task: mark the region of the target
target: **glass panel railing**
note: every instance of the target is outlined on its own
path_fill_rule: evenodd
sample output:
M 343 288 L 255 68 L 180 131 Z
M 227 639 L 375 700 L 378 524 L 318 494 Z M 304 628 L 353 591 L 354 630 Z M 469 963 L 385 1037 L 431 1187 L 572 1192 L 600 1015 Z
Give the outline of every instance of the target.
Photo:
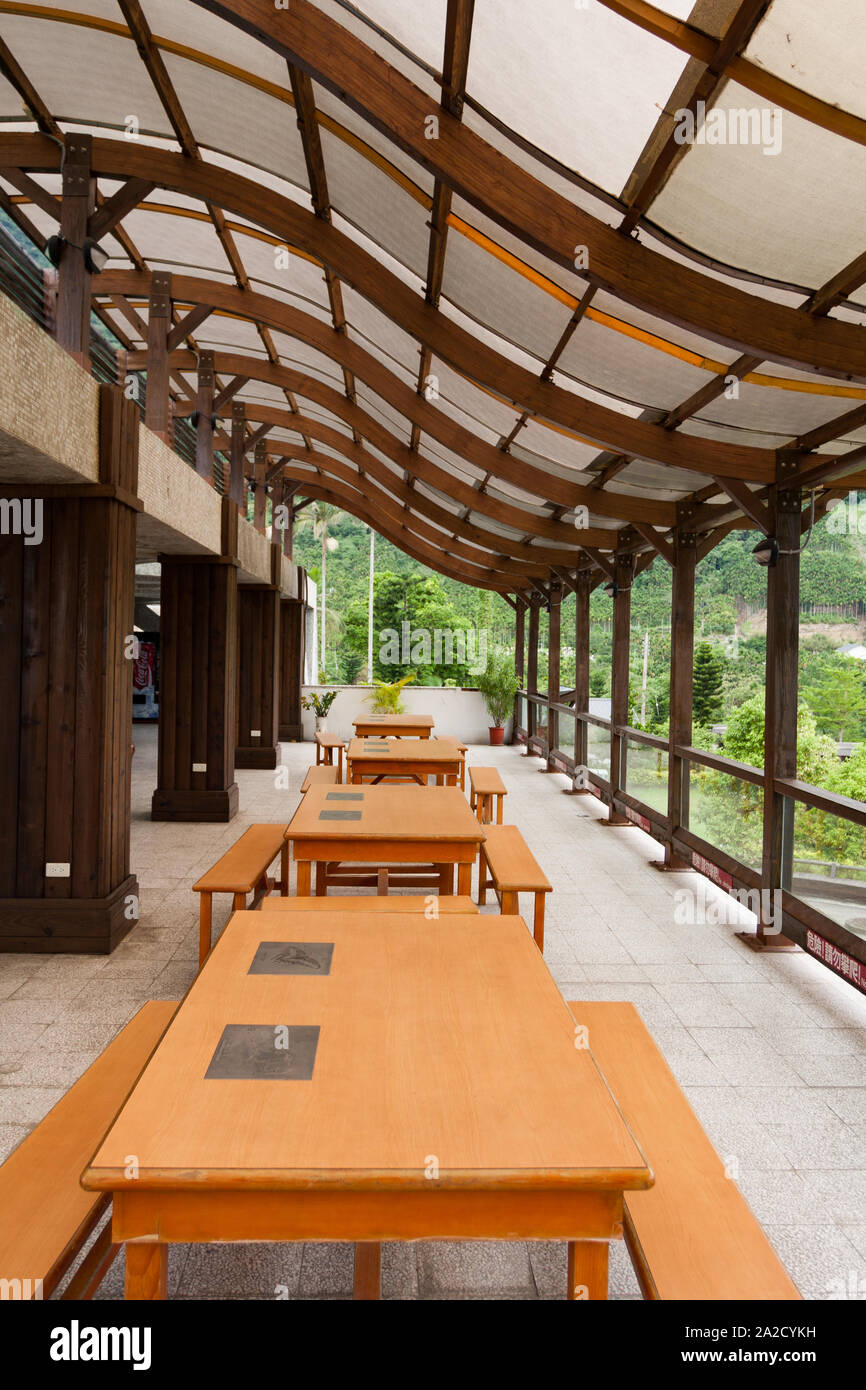
M 793 808 L 793 839 L 790 889 L 794 895 L 862 939 L 866 939 L 866 828 L 826 810 L 788 801 L 788 806 Z
M 606 781 L 610 781 L 610 733 L 608 729 L 592 723 L 587 723 L 587 765 L 590 772 L 602 778 Z
M 576 721 L 573 715 L 559 712 L 557 716 L 557 749 L 570 758 L 574 758 Z
M 518 727 L 526 730 L 528 726 L 528 703 L 525 696 L 519 695 L 517 698 L 517 719 Z
M 738 862 L 760 872 L 762 861 L 763 815 L 763 788 L 743 778 L 724 773 L 717 769 L 690 762 L 687 766 L 689 770 L 689 795 L 688 828 L 693 834 L 713 845 Z
M 666 750 L 629 740 L 627 747 L 625 790 L 633 797 L 666 817 L 668 810 L 668 754 Z

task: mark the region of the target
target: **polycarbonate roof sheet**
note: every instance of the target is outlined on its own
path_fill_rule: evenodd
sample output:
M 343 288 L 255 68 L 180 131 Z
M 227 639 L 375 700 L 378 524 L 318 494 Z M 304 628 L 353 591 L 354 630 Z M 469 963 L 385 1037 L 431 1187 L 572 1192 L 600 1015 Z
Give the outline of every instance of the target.
M 862 29 L 863 15 L 862 0 L 797 0 L 774 0 L 746 49 L 745 56 L 748 60 L 817 97 L 866 119 L 866 88 L 863 81 L 862 62 L 851 64 L 852 40 Z

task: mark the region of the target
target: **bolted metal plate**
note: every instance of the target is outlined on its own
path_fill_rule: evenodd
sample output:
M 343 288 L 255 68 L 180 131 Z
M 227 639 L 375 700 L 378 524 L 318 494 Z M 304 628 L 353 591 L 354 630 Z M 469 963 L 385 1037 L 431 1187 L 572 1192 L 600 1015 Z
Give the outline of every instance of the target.
M 329 975 L 334 948 L 332 942 L 288 942 L 262 941 L 259 945 L 247 974 L 270 975 Z
M 325 795 L 327 800 L 339 800 L 362 801 L 364 798 L 364 792 L 329 792 Z
M 232 1024 L 225 1027 L 204 1079 L 269 1080 L 311 1080 L 320 1032 L 319 1026 L 261 1025 L 244 1025 Z
M 360 820 L 362 815 L 361 811 L 351 810 L 321 810 L 318 819 L 325 820 Z

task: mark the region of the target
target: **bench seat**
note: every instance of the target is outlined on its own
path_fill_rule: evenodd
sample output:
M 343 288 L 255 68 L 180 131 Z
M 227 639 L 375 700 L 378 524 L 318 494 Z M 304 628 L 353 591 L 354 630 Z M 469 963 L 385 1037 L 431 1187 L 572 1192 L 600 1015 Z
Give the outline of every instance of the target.
M 501 912 L 507 915 L 519 913 L 519 892 L 530 892 L 534 894 L 533 936 L 539 948 L 543 952 L 544 940 L 545 896 L 552 890 L 552 885 L 530 851 L 518 827 L 510 825 L 487 825 L 486 838 L 479 849 L 479 905 L 485 905 L 487 888 L 492 886 L 499 899 Z
M 345 741 L 335 734 L 325 731 L 317 731 L 315 735 L 316 749 L 316 765 L 323 765 L 332 766 L 336 751 L 338 760 L 337 767 L 338 771 L 337 782 L 343 783 L 343 759 L 345 748 Z
M 177 1001 L 153 1001 L 146 1003 L 54 1107 L 0 1166 L 0 1271 L 16 1297 L 48 1299 L 64 1277 L 110 1205 L 110 1194 L 83 1190 L 79 1180 L 179 1007 Z M 64 1292 L 63 1299 L 90 1299 L 120 1249 L 111 1243 L 110 1223 L 102 1230 Z
M 746 1202 L 731 1179 L 633 1004 L 626 1002 L 569 1002 L 576 1025 L 587 1028 L 586 1041 L 656 1178 L 653 1188 L 625 1193 L 624 1237 L 645 1298 L 656 1300 L 795 1300 L 801 1297 Z
M 368 894 L 355 896 L 309 897 L 265 897 L 261 905 L 263 911 L 323 911 L 332 912 L 345 910 L 372 911 L 388 913 L 414 913 L 425 912 L 429 906 L 435 905 L 437 914 L 478 913 L 478 907 L 470 897 L 447 895 L 387 895 Z
M 309 767 L 301 787 L 301 794 L 306 793 L 313 785 L 334 785 L 338 783 L 338 768 L 332 764 L 323 763 Z
M 193 886 L 193 891 L 200 893 L 199 969 L 211 950 L 212 920 L 212 898 L 214 893 L 232 893 L 234 910 L 244 910 L 248 893 L 255 892 L 255 902 L 271 890 L 267 870 L 279 854 L 281 862 L 280 888 L 283 894 L 287 894 L 289 877 L 288 852 L 284 824 L 264 823 L 250 826 L 234 844 Z
M 507 790 L 497 769 L 493 767 L 472 765 L 469 769 L 470 783 L 470 804 L 480 822 L 486 825 L 494 820 L 493 812 L 495 800 L 495 819 L 497 824 L 501 824 L 503 817 L 503 803 Z

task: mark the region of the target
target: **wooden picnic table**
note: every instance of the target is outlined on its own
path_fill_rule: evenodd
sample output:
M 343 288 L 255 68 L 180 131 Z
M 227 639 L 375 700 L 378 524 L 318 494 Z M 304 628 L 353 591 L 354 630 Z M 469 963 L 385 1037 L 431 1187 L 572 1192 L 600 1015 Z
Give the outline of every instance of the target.
M 375 737 L 357 738 L 350 741 L 347 752 L 347 782 L 358 785 L 368 778 L 376 785 L 392 777 L 412 778 L 420 785 L 426 785 L 429 776 L 434 776 L 439 784 L 454 786 L 458 784 L 463 758 L 456 740 L 447 738 L 414 738 L 386 739 L 381 736 Z
M 361 1261 L 383 1240 L 535 1239 L 571 1241 L 569 1297 L 606 1298 L 608 1241 L 622 1235 L 623 1191 L 650 1187 L 652 1175 L 589 1049 L 576 1046 L 575 1024 L 521 917 L 444 915 L 434 924 L 416 915 L 335 912 L 331 914 L 238 912 L 219 941 L 83 1176 L 83 1186 L 113 1195 L 112 1240 L 126 1245 L 126 1299 L 165 1298 L 169 1244 L 231 1241 L 347 1241 L 360 1243 Z
M 376 884 L 383 893 L 392 882 L 403 887 L 437 886 L 441 894 L 454 892 L 454 865 L 457 869 L 457 895 L 470 896 L 472 865 L 486 834 L 458 788 L 394 784 L 364 787 L 310 787 L 285 831 L 297 865 L 297 895 L 310 896 L 312 864 L 317 864 L 316 893 L 326 893 L 328 882 L 355 887 Z
M 387 737 L 402 738 L 430 738 L 434 724 L 434 718 L 428 714 L 372 714 L 359 717 L 353 721 L 357 737 L 380 734 Z

